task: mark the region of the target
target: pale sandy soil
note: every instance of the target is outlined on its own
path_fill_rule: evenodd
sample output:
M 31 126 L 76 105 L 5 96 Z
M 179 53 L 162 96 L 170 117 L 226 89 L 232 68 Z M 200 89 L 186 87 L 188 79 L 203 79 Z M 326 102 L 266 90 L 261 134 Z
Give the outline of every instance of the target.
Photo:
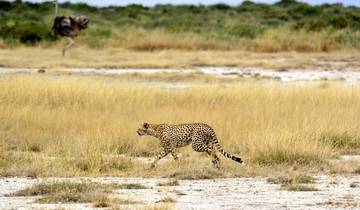
M 220 77 L 240 77 L 247 78 L 270 79 L 280 80 L 281 82 L 310 81 L 343 80 L 349 82 L 360 82 L 360 72 L 356 71 L 344 71 L 334 70 L 330 71 L 312 70 L 308 70 L 294 69 L 290 71 L 280 70 L 273 70 L 257 68 L 214 67 L 197 67 L 199 68 L 181 69 L 110 69 L 69 69 L 63 70 L 67 72 L 88 74 L 92 73 L 109 75 L 113 74 L 114 75 L 136 73 L 145 74 L 168 73 L 198 73 L 202 74 L 215 76 Z
M 0 177 L 0 209 L 8 210 L 13 209 L 57 209 L 61 208 L 70 209 L 93 209 L 92 204 L 87 204 L 83 203 L 77 204 L 72 203 L 68 204 L 56 203 L 58 204 L 40 204 L 35 202 L 36 197 L 10 197 L 6 195 L 31 186 L 41 183 L 68 182 L 78 183 L 85 182 L 92 182 L 104 184 L 139 184 L 144 186 L 148 189 L 118 189 L 113 191 L 110 198 L 119 198 L 125 200 L 141 202 L 140 204 L 116 206 L 126 209 L 140 209 L 146 206 L 156 206 L 164 197 L 171 197 L 176 201 L 170 205 L 176 209 L 211 209 L 215 210 L 230 209 L 325 209 L 360 209 L 360 174 L 335 174 L 333 175 L 314 175 L 315 183 L 306 185 L 314 187 L 319 191 L 305 191 L 299 192 L 282 190 L 279 184 L 273 184 L 268 182 L 266 177 L 219 178 L 217 179 L 193 180 L 179 180 L 179 185 L 173 186 L 158 186 L 159 183 L 165 183 L 172 180 L 161 178 L 110 177 L 84 177 L 64 178 L 60 177 L 42 178 Z M 345 163 L 349 161 L 360 161 L 360 155 L 343 155 L 336 159 L 330 160 Z M 140 158 L 136 161 L 145 162 L 151 160 Z
M 256 79 L 261 79 L 274 80 L 286 83 L 289 82 L 316 81 L 343 81 L 354 84 L 360 83 L 360 71 L 347 71 L 333 70 L 329 71 L 319 70 L 311 70 L 295 69 L 287 71 L 288 70 L 273 70 L 257 68 L 220 67 L 208 67 L 180 68 L 173 68 L 151 69 L 147 68 L 139 69 L 108 69 L 102 68 L 98 69 L 90 68 L 69 68 L 58 71 L 34 68 L 16 68 L 0 67 L 0 74 L 23 73 L 30 73 L 35 74 L 39 72 L 39 70 L 43 70 L 47 73 L 53 74 L 66 73 L 85 75 L 96 75 L 121 76 L 134 74 L 141 75 L 150 75 L 173 74 L 179 75 L 194 74 L 199 76 L 204 75 L 222 78 L 233 78 Z
M 153 205 L 160 201 L 163 197 L 170 196 L 177 201 L 174 203 L 175 209 L 275 209 L 356 209 L 360 208 L 360 175 L 347 176 L 343 175 L 338 175 L 332 176 L 322 175 L 316 177 L 316 184 L 312 184 L 320 191 L 293 192 L 280 190 L 280 185 L 268 183 L 264 177 L 237 178 L 221 179 L 199 180 L 181 180 L 179 186 L 171 186 L 159 187 L 157 184 L 166 180 L 162 179 L 130 178 L 106 177 L 58 178 L 37 179 L 19 178 L 0 178 L 0 209 L 56 209 L 60 208 L 73 209 L 92 209 L 91 204 L 37 204 L 33 202 L 36 197 L 5 197 L 4 195 L 30 186 L 34 184 L 43 182 L 50 183 L 56 181 L 68 181 L 73 182 L 90 181 L 109 184 L 114 183 L 135 183 L 145 185 L 149 189 L 141 189 L 133 190 L 127 189 L 114 191 L 111 197 L 138 201 L 142 201 L 145 204 L 138 204 L 134 206 L 122 206 L 128 208 L 137 208 L 147 205 Z M 350 187 L 350 183 L 357 183 L 356 187 Z

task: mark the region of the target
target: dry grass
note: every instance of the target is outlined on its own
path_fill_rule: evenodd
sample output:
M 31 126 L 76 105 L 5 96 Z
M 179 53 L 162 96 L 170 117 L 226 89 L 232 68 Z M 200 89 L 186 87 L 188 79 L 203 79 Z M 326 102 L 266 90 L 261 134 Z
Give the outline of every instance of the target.
M 120 48 L 138 51 L 155 51 L 172 49 L 181 50 L 191 51 L 198 50 L 228 50 L 234 48 L 234 43 L 228 42 L 226 40 L 222 40 L 208 39 L 198 34 L 190 33 L 170 33 L 164 30 L 146 30 L 138 28 L 134 29 L 127 29 L 125 33 L 122 31 L 118 31 L 112 34 L 112 39 L 109 39 L 104 47 Z M 86 40 L 83 40 L 85 45 Z
M 239 37 L 226 39 L 222 38 L 211 38 L 193 33 L 169 33 L 166 31 L 158 29 L 159 30 L 128 29 L 124 31 L 113 33 L 111 38 L 102 46 L 106 47 L 119 48 L 141 51 L 154 51 L 170 49 L 193 51 L 206 50 L 222 50 L 226 51 L 233 50 L 239 50 L 251 52 L 265 52 L 270 53 L 294 51 L 297 52 L 329 52 L 331 51 L 359 49 L 355 44 L 346 43 L 339 43 L 336 37 L 339 35 L 344 35 L 348 33 L 346 30 L 334 32 L 322 31 L 311 32 L 307 30 L 293 30 L 289 28 L 283 27 L 279 31 L 279 28 L 266 30 L 265 33 L 253 39 Z M 349 39 L 355 37 L 359 37 L 359 32 L 351 32 L 353 36 L 345 36 Z M 87 44 L 87 40 L 81 40 L 82 44 Z
M 288 28 L 282 28 L 282 30 L 272 29 L 267 30 L 265 34 L 245 44 L 247 50 L 257 52 L 280 52 L 285 51 L 308 52 L 327 52 L 347 48 L 338 44 L 337 44 L 333 37 L 329 36 L 329 33 L 325 31 L 319 32 L 311 32 L 304 30 L 294 31 Z
M 42 196 L 35 201 L 42 203 L 86 203 L 95 201 L 100 205 L 101 204 L 105 205 L 105 200 L 108 200 L 107 193 L 111 192 L 114 187 L 110 185 L 106 185 L 93 183 L 73 183 L 63 182 L 61 183 L 39 184 L 33 186 L 16 192 L 9 195 L 10 196 Z
M 282 185 L 281 188 L 282 190 L 293 191 L 318 191 L 318 189 L 313 186 L 304 185 L 298 184 L 285 184 L 287 185 Z
M 360 203 L 357 201 L 353 199 L 346 199 L 340 198 L 336 200 L 331 200 L 324 202 L 316 204 L 321 206 L 324 205 L 339 208 L 355 208 L 360 206 Z
M 145 186 L 140 184 L 134 184 L 130 183 L 132 184 L 120 184 L 116 185 L 116 188 L 119 189 L 147 189 L 149 188 Z
M 190 179 L 219 177 L 238 176 L 251 171 L 253 166 L 293 165 L 308 166 L 321 164 L 325 160 L 343 152 L 342 148 L 334 147 L 332 142 L 322 140 L 347 133 L 347 137 L 341 144 L 353 143 L 353 138 L 359 139 L 360 120 L 355 116 L 360 116 L 360 88 L 338 84 L 331 84 L 325 87 L 313 85 L 307 87 L 301 86 L 286 86 L 263 82 L 249 83 L 245 82 L 226 86 L 219 84 L 200 85 L 185 89 L 168 89 L 160 87 L 118 82 L 100 79 L 89 79 L 70 76 L 22 75 L 5 75 L 0 78 L 0 161 L 0 174 L 5 175 L 46 176 L 62 175 L 67 176 L 98 174 L 177 177 Z M 157 150 L 157 140 L 150 137 L 139 138 L 136 134 L 136 129 L 142 122 L 163 123 L 204 122 L 210 124 L 216 131 L 221 143 L 226 150 L 242 157 L 248 165 L 244 167 L 222 157 L 222 167 L 227 170 L 217 170 L 211 167 L 210 160 L 206 155 L 193 152 L 190 147 L 182 150 L 183 155 L 178 162 L 171 161 L 160 165 L 154 169 L 143 170 L 149 166 L 140 163 L 136 164 L 129 158 L 115 156 L 119 154 L 136 156 L 143 155 L 153 155 Z M 353 148 L 353 153 L 359 153 L 360 148 Z
M 76 42 L 76 46 L 86 46 L 93 49 L 102 49 L 111 48 L 141 52 L 152 52 L 166 50 L 191 51 L 243 51 L 260 53 L 295 52 L 305 53 L 318 52 L 333 52 L 341 50 L 359 50 L 358 39 L 360 35 L 359 31 L 347 30 L 342 30 L 332 31 L 324 30 L 320 31 L 294 30 L 288 27 L 272 28 L 265 30 L 264 33 L 253 38 L 224 36 L 213 36 L 211 31 L 205 34 L 189 32 L 183 32 L 169 33 L 169 31 L 162 29 L 148 29 L 128 27 L 120 30 L 112 30 L 109 38 L 99 37 L 88 34 L 84 34 L 78 37 Z M 47 48 L 54 47 L 62 48 L 65 44 L 67 40 L 63 39 L 55 43 L 43 43 L 39 45 Z M 10 46 L 3 43 L 0 39 L 0 48 L 7 48 Z
M 52 70 L 59 70 L 70 67 L 115 68 L 124 68 L 128 67 L 137 68 L 189 67 L 204 66 L 231 66 L 254 67 L 282 69 L 338 69 L 345 70 L 350 69 L 355 70 L 359 70 L 360 62 L 360 53 L 357 51 L 339 51 L 328 53 L 298 53 L 294 52 L 280 53 L 255 53 L 243 51 L 223 51 L 225 50 L 199 51 L 165 50 L 150 52 L 140 52 L 114 48 L 107 48 L 102 50 L 90 49 L 78 46 L 70 50 L 66 57 L 61 57 L 61 45 L 57 48 L 46 48 L 36 47 L 32 48 L 0 49 L 0 66 L 45 68 Z
M 281 176 L 274 178 L 269 178 L 266 180 L 270 183 L 275 184 L 283 184 L 281 185 L 288 184 L 306 184 L 315 183 L 315 179 L 312 177 L 307 175 L 301 174 L 295 174 L 297 175 L 289 176 Z
M 312 177 L 307 175 L 301 174 L 294 174 L 290 176 L 281 176 L 274 178 L 269 178 L 266 180 L 270 183 L 275 184 L 280 184 L 282 190 L 293 191 L 319 191 L 313 186 L 308 184 L 314 184 L 316 180 Z
M 360 138 L 357 136 L 350 136 L 353 134 L 349 134 L 345 132 L 346 133 L 342 133 L 334 134 L 330 133 L 324 134 L 324 136 L 320 138 L 320 141 L 322 141 L 326 144 L 330 145 L 335 148 L 339 150 L 343 153 L 346 154 L 352 154 L 354 149 L 354 153 L 357 153 L 357 148 L 359 148 L 360 146 Z
M 173 203 L 177 201 L 173 198 L 169 196 L 167 196 L 163 198 L 159 201 L 157 202 L 162 203 Z
M 161 204 L 159 205 L 154 205 L 152 206 L 150 205 L 143 208 L 138 208 L 138 210 L 168 210 L 177 209 L 173 207 L 175 206 L 173 206 L 168 204 Z
M 30 187 L 13 193 L 6 196 L 42 196 L 38 198 L 37 197 L 36 202 L 41 203 L 93 203 L 93 207 L 97 208 L 101 208 L 120 205 L 141 204 L 140 202 L 133 201 L 129 200 L 125 200 L 117 198 L 110 199 L 109 196 L 114 189 L 145 189 L 142 187 L 127 187 L 130 186 L 137 186 L 137 184 L 127 185 L 124 188 L 124 185 L 110 184 L 102 184 L 90 182 L 75 183 L 69 182 L 56 182 L 54 183 L 47 183 L 37 184 Z
M 360 166 L 354 170 L 354 173 L 359 174 L 360 174 Z
M 328 167 L 329 173 L 333 174 L 340 173 L 345 173 L 352 174 L 350 173 L 360 174 L 360 162 L 358 161 L 339 161 L 335 160 L 328 163 Z
M 109 207 L 111 206 L 111 202 L 109 198 L 105 197 L 101 197 L 103 198 L 100 198 L 94 201 L 93 206 L 93 207 L 98 208 L 104 208 Z
M 324 202 L 317 203 L 317 205 L 325 205 L 336 208 L 348 209 L 355 208 L 360 206 L 360 201 L 359 203 L 358 199 L 354 198 L 354 196 L 350 195 L 344 195 L 346 196 L 337 197 L 330 199 Z
M 170 180 L 172 181 L 158 183 L 157 187 L 158 186 L 178 186 L 179 185 L 179 181 L 177 180 Z

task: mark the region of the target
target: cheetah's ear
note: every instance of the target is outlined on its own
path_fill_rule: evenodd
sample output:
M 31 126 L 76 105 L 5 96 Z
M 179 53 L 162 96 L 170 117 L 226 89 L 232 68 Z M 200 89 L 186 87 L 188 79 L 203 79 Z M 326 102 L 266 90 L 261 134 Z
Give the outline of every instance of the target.
M 148 129 L 149 128 L 149 124 L 148 123 L 144 123 L 143 126 L 144 128 Z

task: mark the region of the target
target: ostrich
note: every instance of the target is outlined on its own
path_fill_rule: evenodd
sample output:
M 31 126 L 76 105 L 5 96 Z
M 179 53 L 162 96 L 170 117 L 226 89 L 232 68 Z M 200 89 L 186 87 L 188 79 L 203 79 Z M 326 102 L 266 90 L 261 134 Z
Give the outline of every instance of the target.
M 79 16 L 81 17 L 61 16 L 57 16 L 58 8 L 58 0 L 54 0 L 55 8 L 55 17 L 52 29 L 52 33 L 56 36 L 67 37 L 69 41 L 69 43 L 64 47 L 62 51 L 62 55 L 64 56 L 67 49 L 71 48 L 74 44 L 75 43 L 74 38 L 78 35 L 81 30 L 86 29 L 89 22 L 89 19 L 85 17 Z

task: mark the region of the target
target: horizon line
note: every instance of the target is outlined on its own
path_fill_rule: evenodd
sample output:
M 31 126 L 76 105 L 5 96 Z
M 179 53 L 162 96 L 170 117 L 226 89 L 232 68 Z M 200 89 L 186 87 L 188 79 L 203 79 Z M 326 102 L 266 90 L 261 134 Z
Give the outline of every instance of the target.
M 90 3 L 86 1 L 82 0 L 68 0 L 62 1 L 59 0 L 59 4 L 63 4 L 67 3 L 74 4 L 85 4 L 91 6 L 100 8 L 111 7 L 119 7 L 133 5 L 140 5 L 146 7 L 154 7 L 158 5 L 162 5 L 185 6 L 192 6 L 190 5 L 199 6 L 209 6 L 221 4 L 226 5 L 230 7 L 236 7 L 240 6 L 246 1 L 251 2 L 255 4 L 261 4 L 274 5 L 279 2 L 280 2 L 280 0 L 276 0 L 272 2 L 265 2 L 253 1 L 249 0 L 241 1 L 233 4 L 229 4 L 229 2 L 220 1 L 216 2 L 210 2 L 209 4 L 199 3 L 201 2 L 195 3 L 190 3 L 186 2 L 182 3 L 178 2 L 165 2 L 153 3 L 147 4 L 143 2 L 125 2 L 117 4 L 113 4 L 113 2 L 112 2 L 108 4 L 101 5 L 103 4 Z M 300 1 L 296 1 L 299 3 L 303 3 L 308 4 L 313 6 L 330 5 L 334 5 L 338 4 L 343 6 L 346 7 L 359 7 L 360 5 L 360 1 L 358 5 L 356 4 L 351 3 L 349 4 L 341 2 L 331 2 L 311 3 Z M 24 0 L 21 2 L 40 3 L 38 4 L 49 2 L 50 4 L 53 0 Z M 14 0 L 8 0 L 6 1 L 12 2 L 16 1 Z

